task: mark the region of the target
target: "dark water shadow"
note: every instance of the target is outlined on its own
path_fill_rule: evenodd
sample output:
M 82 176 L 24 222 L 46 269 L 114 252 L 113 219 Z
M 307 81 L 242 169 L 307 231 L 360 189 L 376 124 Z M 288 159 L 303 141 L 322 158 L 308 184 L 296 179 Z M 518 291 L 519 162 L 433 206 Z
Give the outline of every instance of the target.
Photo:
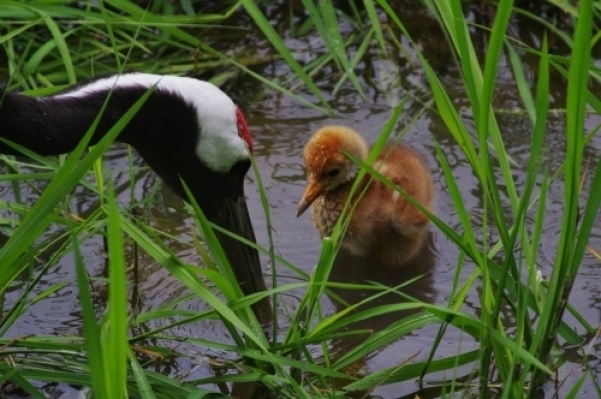
M 404 303 L 409 303 L 410 300 L 402 296 L 398 292 L 422 302 L 433 303 L 437 295 L 437 291 L 434 286 L 433 272 L 435 268 L 437 251 L 435 247 L 432 233 L 428 233 L 426 241 L 417 256 L 406 264 L 393 268 L 380 265 L 372 259 L 355 256 L 342 248 L 334 263 L 329 281 L 334 282 L 367 285 L 371 282 L 392 288 L 411 280 L 416 279 L 400 288 L 395 292 L 388 293 L 361 305 L 355 310 L 351 314 L 384 305 Z M 351 324 L 345 327 L 344 331 L 369 330 L 369 334 L 363 334 L 333 340 L 330 345 L 331 349 L 330 357 L 335 361 L 357 346 L 362 345 L 364 341 L 372 335 L 385 329 L 392 324 L 413 314 L 420 312 L 420 308 L 393 312 L 374 316 Z M 356 305 L 379 292 L 369 289 L 353 289 L 331 288 L 332 293 L 337 297 L 329 296 L 337 312 L 342 311 L 349 306 Z M 371 374 L 374 370 L 369 369 L 368 360 L 377 354 L 381 357 L 389 357 L 388 364 L 399 364 L 409 359 L 399 359 L 399 354 L 394 351 L 386 355 L 386 347 L 381 347 L 357 361 L 344 367 L 341 371 L 359 378 Z M 349 381 L 338 381 L 336 385 L 345 386 Z M 364 391 L 360 396 L 365 395 Z
M 436 257 L 432 234 L 428 233 L 427 239 L 417 256 L 409 262 L 394 268 L 380 265 L 372 259 L 354 256 L 348 251 L 341 249 L 334 263 L 329 280 L 331 282 L 347 283 L 366 285 L 374 282 L 391 288 L 413 279 L 417 280 L 398 289 L 399 292 L 424 302 L 432 303 L 437 293 L 433 283 L 433 273 Z M 375 333 L 384 329 L 390 324 L 420 310 L 411 310 L 388 313 L 352 324 L 348 329 L 359 329 L 366 328 L 371 330 Z M 333 303 L 337 311 L 343 311 L 349 305 L 355 305 L 378 292 L 370 289 L 352 289 L 332 288 L 331 291 L 343 301 L 342 303 L 335 298 L 331 297 Z M 383 305 L 409 302 L 397 293 L 391 292 L 358 307 L 355 312 Z M 343 352 L 349 348 L 346 339 L 341 342 L 335 342 L 335 349 Z

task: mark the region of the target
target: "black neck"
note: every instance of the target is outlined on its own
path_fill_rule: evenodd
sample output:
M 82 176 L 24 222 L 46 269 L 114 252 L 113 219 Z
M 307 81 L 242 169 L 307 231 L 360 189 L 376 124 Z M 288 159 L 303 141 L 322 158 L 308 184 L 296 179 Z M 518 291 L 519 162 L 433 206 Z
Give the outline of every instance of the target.
M 90 127 L 108 98 L 107 105 L 92 139 L 90 145 L 95 144 L 141 96 L 147 89 L 140 87 L 115 88 L 109 99 L 109 89 L 81 97 L 51 96 L 36 98 L 14 93 L 0 93 L 0 136 L 42 155 L 57 155 L 72 151 Z M 165 145 L 176 142 L 177 147 L 193 149 L 199 134 L 198 118 L 192 106 L 186 103 L 178 96 L 165 91 L 156 90 L 129 124 L 121 133 L 118 140 L 132 145 L 143 154 L 146 143 L 153 142 L 154 147 L 162 148 L 166 151 Z M 19 154 L 12 147 L 0 142 L 0 154 Z

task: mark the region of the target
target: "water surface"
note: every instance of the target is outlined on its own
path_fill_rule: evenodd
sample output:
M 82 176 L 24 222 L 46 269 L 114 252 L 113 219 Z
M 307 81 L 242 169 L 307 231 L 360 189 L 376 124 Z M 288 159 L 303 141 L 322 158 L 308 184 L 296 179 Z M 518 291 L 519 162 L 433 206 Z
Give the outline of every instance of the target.
M 240 76 L 224 87 L 244 111 L 255 142 L 255 156 L 269 200 L 276 253 L 310 274 L 319 256 L 320 240 L 307 213 L 298 219 L 295 215 L 297 204 L 303 192 L 305 180 L 301 159 L 303 145 L 313 132 L 325 124 L 346 124 L 360 132 L 371 142 L 375 141 L 394 108 L 405 100 L 404 111 L 392 135 L 423 153 L 430 167 L 437 190 L 436 212 L 449 226 L 460 226 L 434 151 L 434 142 L 440 144 L 460 187 L 465 206 L 470 211 L 475 227 L 482 218 L 482 194 L 470 167 L 433 107 L 424 72 L 419 67 L 414 52 L 407 46 L 407 54 L 398 54 L 391 45 L 388 57 L 375 45 L 356 68 L 367 97 L 361 98 L 349 82 L 333 94 L 339 75 L 330 65 L 318 73 L 315 80 L 335 111 L 335 116 L 326 116 L 287 97 L 267 90 L 250 77 Z M 409 267 L 393 271 L 377 269 L 353 259 L 342 259 L 334 266 L 332 281 L 353 282 L 372 280 L 394 285 L 420 275 L 424 276 L 406 288 L 405 293 L 430 303 L 445 305 L 450 298 L 459 252 L 436 228 L 432 227 L 429 245 Z M 62 281 L 67 284 L 57 293 L 33 306 L 14 324 L 11 335 L 80 333 L 81 325 L 73 261 L 68 255 L 50 269 L 39 287 L 40 291 Z M 447 88 L 454 102 L 469 125 L 471 113 L 458 71 L 444 38 L 433 21 L 413 1 L 396 2 L 413 36 Z M 508 153 L 516 163 L 514 171 L 519 190 L 524 179 L 532 127 L 522 107 L 507 60 L 502 59 L 494 105 Z M 430 326 L 414 332 L 371 354 L 348 371 L 355 375 L 365 375 L 406 362 L 425 360 L 439 327 Z M 143 310 L 156 309 L 165 303 L 188 293 L 182 285 L 144 253 L 136 255 L 141 268 L 140 291 Z M 177 238 L 165 241 L 186 262 L 200 264 L 200 257 L 190 245 L 194 223 L 182 213 L 158 202 L 151 209 L 148 220 L 157 228 Z M 589 254 L 584 259 L 571 298 L 572 303 L 594 327 L 601 324 L 601 262 Z M 565 116 L 561 109 L 565 101 L 566 85 L 562 78 L 551 80 L 552 105 L 558 109 L 551 113 L 545 141 L 547 149 L 542 165 L 553 172 L 560 166 L 564 144 Z M 539 266 L 544 276 L 550 276 L 563 214 L 563 186 L 559 178 L 552 183 L 547 205 L 544 237 L 541 242 Z M 269 45 L 242 14 L 230 21 L 248 29 L 203 32 L 215 36 L 213 45 L 220 48 L 262 54 L 274 53 Z M 371 394 L 381 398 L 438 397 L 437 382 L 452 378 L 450 374 L 430 375 L 422 389 L 413 381 L 378 388 Z M 156 367 L 164 372 L 182 376 L 192 370 L 188 378 L 200 378 L 214 373 L 203 360 L 204 356 L 227 357 L 227 353 L 196 347 L 198 360 L 179 359 Z M 106 156 L 106 168 L 114 171 L 115 184 L 122 187 L 120 202 L 127 205 L 130 200 L 127 149 L 117 144 Z M 268 246 L 267 228 L 254 177 L 250 174 L 246 186 L 250 211 L 259 243 Z M 289 34 L 286 42 L 300 61 L 307 62 L 327 51 L 315 34 L 297 38 Z M 100 276 L 105 266 L 103 239 L 93 236 L 81 244 L 89 275 Z M 449 327 L 435 358 L 449 356 L 477 348 L 472 339 Z M 204 322 L 172 329 L 177 335 L 228 340 L 226 331 L 218 322 Z M 565 386 L 571 387 L 581 374 L 581 356 L 574 348 L 564 347 L 567 363 L 560 369 L 559 380 L 567 379 Z M 157 178 L 136 155 L 135 161 L 140 168 L 135 189 L 135 197 L 142 198 L 153 192 Z M 534 24 L 515 18 L 509 31 L 529 44 L 539 43 L 541 32 Z M 282 61 L 270 61 L 254 67 L 255 71 L 269 78 L 287 77 L 290 73 Z M 84 215 L 98 206 L 98 198 L 81 188 L 72 211 Z M 267 14 L 281 31 L 290 33 L 287 6 L 268 6 Z M 266 276 L 275 266 L 279 284 L 301 281 L 283 265 L 271 265 L 264 259 Z M 407 314 L 391 314 L 355 327 L 379 330 Z M 592 171 L 601 153 L 601 139 L 597 134 L 586 147 Z M 589 365 L 601 374 L 601 347 L 597 340 L 590 348 Z M 462 309 L 473 314 L 479 313 L 478 291 L 474 290 L 469 295 Z M 62 386 L 49 388 L 49 397 L 66 398 L 76 397 L 75 390 Z M 368 294 L 363 291 L 337 291 L 346 302 L 357 303 Z M 183 203 L 162 185 L 157 196 L 162 201 L 183 207 Z M 601 219 L 597 218 L 589 245 L 601 251 Z M 535 83 L 536 60 L 524 54 L 528 78 Z M 292 292 L 283 296 L 284 304 L 293 310 L 303 292 Z M 330 343 L 334 353 L 344 354 L 356 341 Z M 182 303 L 182 308 L 200 311 L 206 309 L 206 304 L 192 300 Z M 342 305 L 324 298 L 323 303 L 327 314 L 340 310 Z M 11 185 L 0 185 L 0 199 L 14 199 Z M 591 130 L 601 122 L 599 115 L 587 115 L 586 128 Z M 481 52 L 485 41 L 480 31 L 474 30 L 474 42 Z M 24 187 L 22 194 L 32 203 L 38 194 Z M 284 332 L 289 321 L 282 308 L 278 316 Z M 399 297 L 388 295 L 376 304 L 394 303 Z M 103 309 L 102 285 L 98 284 L 98 308 Z M 463 274 L 465 279 L 475 266 L 467 261 Z M 304 17 L 297 9 L 294 19 L 298 26 Z M 161 321 L 153 321 L 139 329 L 158 327 Z M 351 35 L 353 27 L 342 24 L 343 32 Z M 591 179 L 586 176 L 583 191 L 588 192 Z M 133 264 L 136 254 L 131 249 L 127 260 Z M 555 389 L 550 383 L 546 391 L 550 398 Z M 478 14 L 468 10 L 468 18 L 478 19 Z M 310 99 L 312 95 L 300 88 L 300 93 Z M 590 385 L 584 385 L 583 394 L 593 389 Z M 16 298 L 16 291 L 7 297 L 9 302 Z M 470 368 L 460 368 L 459 373 L 469 373 Z

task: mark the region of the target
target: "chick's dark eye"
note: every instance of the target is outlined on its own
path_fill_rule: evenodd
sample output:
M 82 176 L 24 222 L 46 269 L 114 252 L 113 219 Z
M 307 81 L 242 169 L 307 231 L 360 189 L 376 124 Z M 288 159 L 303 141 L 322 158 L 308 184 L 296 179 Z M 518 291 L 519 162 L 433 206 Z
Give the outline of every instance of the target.
M 337 169 L 333 169 L 327 172 L 327 176 L 330 177 L 335 177 L 339 174 L 340 170 L 336 168 Z

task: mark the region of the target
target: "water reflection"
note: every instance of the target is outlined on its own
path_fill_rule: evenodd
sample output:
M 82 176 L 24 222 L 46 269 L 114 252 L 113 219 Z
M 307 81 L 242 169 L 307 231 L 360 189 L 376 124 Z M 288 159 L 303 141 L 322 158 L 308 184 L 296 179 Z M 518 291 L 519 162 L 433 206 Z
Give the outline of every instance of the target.
M 388 267 L 374 263 L 373 259 L 355 256 L 345 249 L 341 249 L 334 263 L 329 280 L 331 282 L 367 285 L 374 283 L 392 288 L 414 279 L 416 280 L 403 286 L 397 290 L 383 295 L 366 303 L 361 304 L 352 314 L 385 305 L 405 303 L 410 303 L 409 299 L 399 294 L 399 292 L 418 301 L 429 303 L 433 303 L 438 294 L 434 286 L 433 272 L 436 261 L 436 252 L 432 233 L 428 233 L 425 244 L 417 255 L 409 262 L 394 268 Z M 345 327 L 344 331 L 363 330 L 370 330 L 369 335 L 362 334 L 331 341 L 331 355 L 336 360 L 357 346 L 361 346 L 365 339 L 372 335 L 385 329 L 393 323 L 420 311 L 419 309 L 412 309 L 392 312 L 378 315 L 356 322 Z M 358 289 L 332 288 L 331 300 L 338 312 L 345 310 L 349 306 L 356 305 L 380 292 L 372 289 Z M 372 352 L 365 358 L 345 367 L 343 371 L 356 376 L 365 376 L 377 370 L 369 370 L 368 359 L 377 355 L 386 357 L 387 364 L 393 365 L 408 360 L 399 358 L 399 354 L 395 351 L 389 354 L 385 354 L 386 347 L 381 347 L 378 351 Z

